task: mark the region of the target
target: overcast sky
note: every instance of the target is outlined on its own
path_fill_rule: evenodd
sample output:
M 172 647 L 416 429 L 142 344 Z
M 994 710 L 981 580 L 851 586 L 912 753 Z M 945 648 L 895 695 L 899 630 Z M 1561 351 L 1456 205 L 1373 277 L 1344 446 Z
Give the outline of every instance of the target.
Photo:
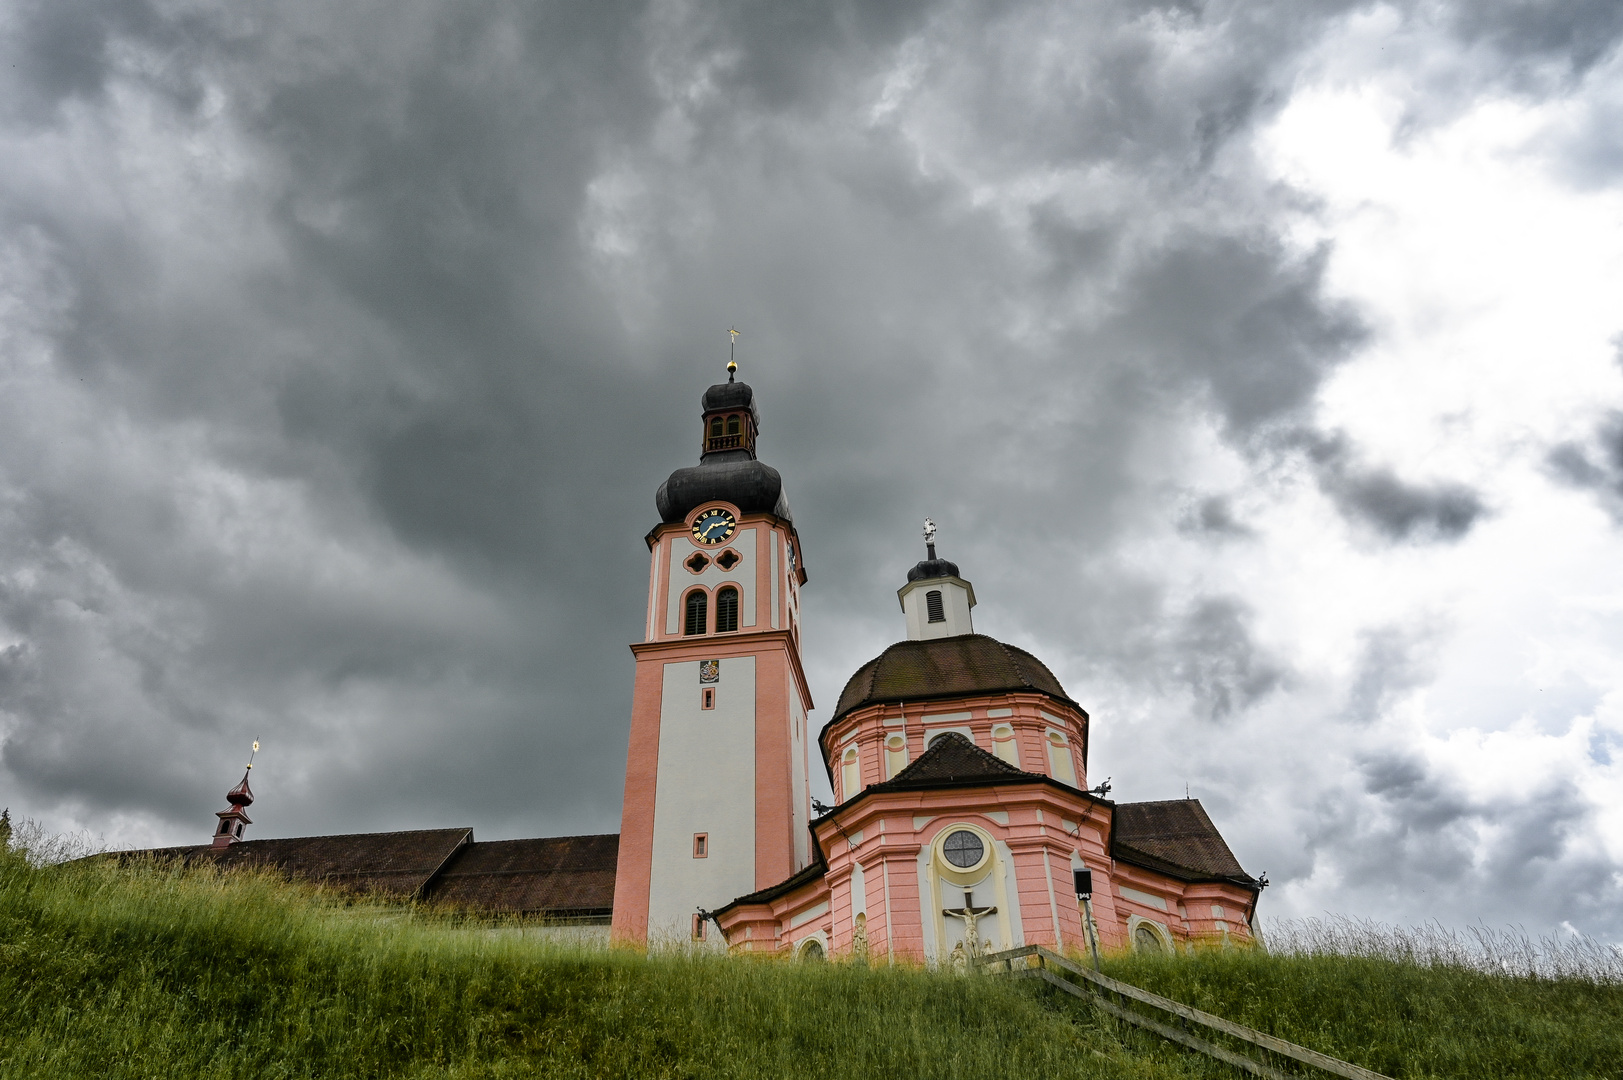
M 1613 0 L 1428 3 L 599 3 L 3 0 L 0 25 L 0 803 L 55 830 L 85 830 L 115 846 L 204 842 L 256 736 L 254 837 L 471 824 L 482 839 L 616 830 L 655 487 L 696 456 L 699 394 L 724 376 L 728 326 L 763 411 L 761 458 L 782 471 L 805 550 L 806 663 L 822 723 L 851 671 L 905 633 L 895 599 L 927 514 L 977 592 L 976 628 L 1037 653 L 1093 716 L 1091 775 L 1124 800 L 1199 796 L 1248 870 L 1271 875 L 1263 916 L 1344 912 L 1393 921 L 1514 922 L 1623 940 L 1623 11 Z

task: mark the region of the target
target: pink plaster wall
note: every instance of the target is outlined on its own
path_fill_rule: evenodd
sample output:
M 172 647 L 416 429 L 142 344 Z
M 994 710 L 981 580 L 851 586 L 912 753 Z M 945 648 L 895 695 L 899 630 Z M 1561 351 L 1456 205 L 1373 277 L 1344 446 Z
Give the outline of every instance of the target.
M 742 948 L 741 928 L 774 921 L 776 948 L 787 950 L 808 927 L 789 930 L 790 917 L 826 899 L 831 909 L 818 925 L 827 926 L 834 954 L 849 953 L 853 923 L 852 866 L 860 861 L 864 871 L 870 959 L 919 963 L 925 960 L 917 855 L 944 829 L 959 822 L 973 823 L 1007 845 L 1014 867 L 1024 941 L 1081 954 L 1087 947 L 1081 908 L 1071 889 L 1072 851 L 1095 873 L 1094 914 L 1104 949 L 1127 947 L 1129 918 L 1135 914 L 1164 923 L 1176 942 L 1221 938 L 1211 905 L 1225 908 L 1228 939 L 1239 942 L 1251 940 L 1246 917 L 1252 897 L 1248 890 L 1224 883 L 1188 884 L 1149 870 L 1111 861 L 1106 847 L 1112 804 L 1048 785 L 1022 784 L 982 788 L 873 794 L 816 825 L 816 837 L 829 865 L 825 876 L 771 903 L 733 910 L 723 921 L 732 948 Z M 1120 895 L 1122 885 L 1167 898 L 1166 913 Z M 748 951 L 761 951 L 762 931 L 756 930 Z M 985 815 L 988 810 L 1008 815 L 1007 825 Z M 849 841 L 860 831 L 862 838 L 853 851 Z M 914 816 L 932 818 L 915 828 Z

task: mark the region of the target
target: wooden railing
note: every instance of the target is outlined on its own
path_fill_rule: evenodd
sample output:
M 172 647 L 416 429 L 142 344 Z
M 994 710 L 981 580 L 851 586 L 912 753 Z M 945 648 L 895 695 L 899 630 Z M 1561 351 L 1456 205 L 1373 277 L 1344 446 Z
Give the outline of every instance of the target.
M 712 436 L 707 437 L 705 452 L 709 452 L 742 447 L 744 443 L 744 435 L 735 433 L 726 435 Z
M 1391 1080 L 1380 1074 L 1202 1011 L 1120 981 L 1079 965 L 1040 946 L 1026 946 L 979 957 L 974 964 L 995 972 L 1000 969 L 1014 977 L 1035 978 L 1091 1003 L 1110 1015 L 1250 1073 L 1271 1080 L 1292 1080 L 1290 1075 L 1252 1057 L 1213 1042 L 1189 1030 L 1191 1026 L 1226 1035 L 1248 1045 L 1348 1080 Z M 1172 1024 L 1147 1016 L 1129 1006 L 1130 1001 L 1154 1009 L 1173 1020 Z M 1014 962 L 1028 958 L 1024 967 Z

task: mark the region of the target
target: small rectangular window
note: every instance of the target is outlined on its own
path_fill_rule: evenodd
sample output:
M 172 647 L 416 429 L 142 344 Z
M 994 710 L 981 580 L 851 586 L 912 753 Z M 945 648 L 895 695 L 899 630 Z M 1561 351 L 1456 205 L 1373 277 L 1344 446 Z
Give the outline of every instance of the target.
M 706 940 L 707 934 L 707 920 L 705 916 L 695 913 L 692 918 L 693 919 L 692 930 L 692 939 L 695 941 L 702 941 Z
M 702 691 L 702 709 L 707 710 L 713 709 L 715 704 L 715 688 L 705 687 Z
M 693 858 L 707 858 L 708 854 L 708 833 L 695 833 L 693 837 Z
M 945 620 L 943 599 L 942 592 L 935 590 L 926 592 L 927 621 L 931 623 L 944 622 Z

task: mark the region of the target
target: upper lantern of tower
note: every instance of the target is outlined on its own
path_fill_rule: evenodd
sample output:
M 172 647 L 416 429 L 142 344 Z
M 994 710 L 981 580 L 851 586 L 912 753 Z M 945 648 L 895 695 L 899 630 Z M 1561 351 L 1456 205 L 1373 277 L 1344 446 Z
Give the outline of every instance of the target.
M 898 592 L 898 599 L 906 616 L 909 641 L 966 635 L 974 633 L 970 610 L 977 603 L 972 585 L 960 577 L 958 565 L 937 556 L 935 548 L 936 525 L 928 518 L 923 526 L 927 556 L 908 571 L 906 584 Z
M 663 522 L 680 522 L 701 503 L 715 501 L 731 503 L 745 513 L 766 512 L 788 521 L 791 517 L 779 472 L 756 459 L 756 445 L 761 419 L 750 384 L 735 381 L 736 364 L 729 363 L 729 381 L 708 387 L 701 400 L 701 464 L 675 470 L 656 493 L 656 505 Z

